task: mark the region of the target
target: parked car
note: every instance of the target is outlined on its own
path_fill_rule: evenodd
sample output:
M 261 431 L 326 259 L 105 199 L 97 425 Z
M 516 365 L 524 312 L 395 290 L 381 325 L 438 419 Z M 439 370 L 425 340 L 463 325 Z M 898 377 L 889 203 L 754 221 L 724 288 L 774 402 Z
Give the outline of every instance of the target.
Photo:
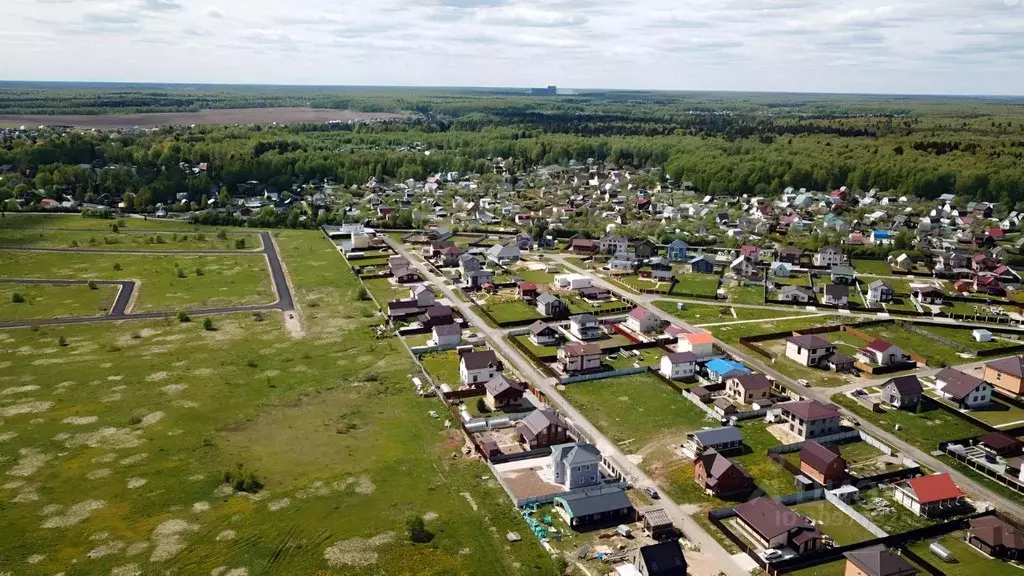
M 644 488 L 645 493 L 652 499 L 659 499 L 660 497 L 658 491 L 653 487 L 649 486 Z
M 778 559 L 782 557 L 782 552 L 776 549 L 771 548 L 763 551 L 762 556 L 766 561 L 770 561 Z

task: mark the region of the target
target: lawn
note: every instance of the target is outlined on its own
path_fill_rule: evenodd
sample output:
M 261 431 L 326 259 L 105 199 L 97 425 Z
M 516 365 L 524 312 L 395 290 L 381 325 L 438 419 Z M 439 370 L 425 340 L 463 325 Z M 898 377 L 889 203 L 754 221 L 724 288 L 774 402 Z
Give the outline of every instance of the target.
M 729 288 L 729 301 L 738 304 L 764 304 L 764 288 L 761 286 L 743 286 L 741 287 L 733 287 Z
M 712 298 L 716 296 L 719 286 L 721 278 L 717 275 L 707 274 L 692 273 L 681 276 L 678 283 L 673 293 L 685 293 Z
M 793 475 L 767 456 L 767 450 L 782 445 L 768 430 L 765 422 L 756 419 L 742 422 L 739 426 L 743 435 L 744 443 L 750 449 L 748 453 L 730 458 L 741 465 L 751 474 L 760 490 L 773 497 L 777 497 L 796 492 L 795 479 Z
M 621 369 L 634 368 L 637 361 L 643 367 L 652 366 L 656 368 L 659 366 L 661 357 L 667 353 L 659 348 L 651 348 L 632 351 L 627 354 L 620 352 L 617 354 L 615 360 L 610 360 L 607 356 L 603 359 L 605 363 L 611 366 L 617 370 Z M 635 356 L 636 352 L 640 354 L 640 357 Z
M 777 321 L 767 320 L 763 323 L 754 323 L 715 327 L 710 330 L 716 337 L 730 344 L 737 344 L 740 338 L 764 334 L 804 329 L 813 327 L 837 324 L 843 320 L 833 316 L 817 316 L 804 319 L 781 320 Z
M 4 476 L 0 489 L 4 534 L 18 536 L 0 539 L 4 568 L 20 574 L 207 573 L 227 567 L 236 573 L 455 574 L 553 574 L 551 562 L 535 538 L 509 544 L 504 535 L 511 529 L 528 536 L 527 528 L 481 463 L 452 456 L 463 440 L 427 412 L 444 408 L 437 399 L 423 399 L 411 392 L 410 377 L 419 371 L 397 339 L 377 340 L 373 336 L 374 306 L 355 298 L 360 284 L 318 232 L 284 231 L 278 241 L 303 314 L 305 336 L 299 339 L 282 329 L 280 313 L 219 315 L 216 331 L 206 331 L 198 322 L 142 321 L 4 331 L 0 333 Z M 253 472 L 265 487 L 255 497 L 235 492 L 223 482 L 224 472 L 240 467 Z M 436 536 L 430 545 L 412 545 L 405 535 L 408 518 L 429 513 L 426 527 Z M 61 335 L 69 346 L 55 345 Z
M 842 559 L 813 567 L 787 573 L 788 575 L 797 576 L 844 576 L 846 565 L 845 559 Z
M 969 412 L 971 416 L 998 428 L 1002 427 L 1004 428 L 1009 427 L 1014 424 L 1024 422 L 1024 410 L 1013 405 L 1005 402 L 994 396 L 990 405 L 984 408 L 972 410 Z M 942 398 L 940 401 L 948 402 Z
M 0 321 L 8 321 L 60 317 L 105 315 L 110 310 L 120 287 L 111 285 L 98 285 L 94 291 L 86 285 L 67 285 L 14 284 L 2 283 L 0 287 Z M 14 294 L 20 294 L 24 302 L 14 302 Z
M 882 413 L 872 412 L 844 394 L 837 394 L 832 397 L 833 402 L 850 410 L 858 416 L 872 422 L 903 440 L 915 445 L 928 452 L 935 450 L 938 443 L 942 441 L 981 435 L 984 431 L 967 421 L 957 417 L 934 405 L 934 401 L 926 400 L 922 405 L 921 411 L 916 413 L 904 410 L 887 410 Z M 895 430 L 897 424 L 901 429 Z
M 84 230 L 100 232 L 112 231 L 112 226 L 116 225 L 120 231 L 161 231 L 166 232 L 181 231 L 205 232 L 212 235 L 222 228 L 196 225 L 182 221 L 153 218 L 117 218 L 109 219 L 89 218 L 74 214 L 16 213 L 8 213 L 0 221 L 0 228 L 10 229 L 19 228 L 48 228 L 68 230 Z M 236 232 L 247 233 L 251 231 L 238 228 L 227 228 L 227 232 Z
M 372 279 L 363 280 L 364 285 L 368 291 L 381 306 L 386 306 L 391 300 L 410 298 L 410 287 L 392 283 L 390 278 L 374 278 Z
M 437 383 L 447 383 L 452 389 L 456 389 L 461 385 L 461 380 L 459 372 L 460 366 L 460 358 L 458 354 L 455 350 L 449 350 L 442 352 L 434 352 L 426 354 L 419 358 L 424 368 Z
M 259 235 L 255 233 L 229 234 L 222 234 L 218 238 L 218 231 L 214 229 L 194 233 L 162 232 L 121 232 L 115 233 L 108 229 L 103 231 L 8 229 L 0 228 L 0 246 L 9 247 L 31 247 L 109 250 L 182 250 L 186 251 L 201 250 L 245 250 L 260 249 L 262 245 Z M 239 240 L 245 243 L 237 248 L 235 243 Z
M 554 281 L 555 274 L 559 274 L 563 271 L 558 267 L 552 266 L 553 272 L 546 272 L 543 270 L 533 270 L 526 267 L 523 267 L 510 270 L 510 275 L 518 277 L 523 281 L 535 283 L 540 286 L 550 284 Z
M 389 257 L 378 257 L 376 258 L 363 258 L 351 260 L 349 262 L 351 266 L 359 268 L 365 268 L 385 266 L 389 263 Z
M 490 314 L 498 322 L 510 322 L 543 318 L 543 315 L 534 307 L 522 300 L 503 300 L 492 297 L 479 306 Z
M 1017 345 L 1018 342 L 994 339 L 988 342 L 978 342 L 972 337 L 972 328 L 960 329 L 944 326 L 922 325 L 916 326 L 928 332 L 955 342 L 976 351 L 997 349 Z
M 589 313 L 599 315 L 607 313 L 614 310 L 619 310 L 628 306 L 620 300 L 613 299 L 599 304 L 595 306 L 576 296 L 570 296 L 565 298 L 570 313 L 575 314 Z
M 559 348 L 555 346 L 539 346 L 529 339 L 529 335 L 512 336 L 512 338 L 522 344 L 536 355 L 539 357 L 556 356 Z
M 833 539 L 838 547 L 874 539 L 874 535 L 825 499 L 791 506 L 791 510 L 803 516 L 816 521 L 816 525 L 827 535 Z
M 904 352 L 917 354 L 924 357 L 930 367 L 938 367 L 962 364 L 966 361 L 960 355 L 959 351 L 943 345 L 937 341 L 926 336 L 908 330 L 896 324 L 890 324 L 869 327 L 862 329 L 865 333 L 898 345 Z
M 602 350 L 630 345 L 634 343 L 625 336 L 616 332 L 612 332 L 600 339 L 593 341 L 598 343 Z
M 209 308 L 250 304 L 269 304 L 275 300 L 269 272 L 263 255 L 241 253 L 221 256 L 197 256 L 176 254 L 163 256 L 124 254 L 87 254 L 15 252 L 0 250 L 0 276 L 13 277 L 59 279 L 140 280 L 133 312 Z
M 793 379 L 800 380 L 806 380 L 816 386 L 834 387 L 849 383 L 843 376 L 829 370 L 804 366 L 786 356 L 786 343 L 784 339 L 778 339 L 758 343 L 761 348 L 777 355 L 775 360 L 772 364 L 773 368 Z
M 865 275 L 888 276 L 893 275 L 887 261 L 883 260 L 858 260 L 852 260 L 854 269 L 858 275 L 864 274 Z
M 908 547 L 922 558 L 949 576 L 975 576 L 982 573 L 988 576 L 1016 576 L 1020 574 L 1021 570 L 1007 563 L 988 557 L 962 540 L 963 533 L 959 532 L 936 539 L 918 542 Z M 956 560 L 953 564 L 945 562 L 929 550 L 930 542 L 937 542 L 951 552 Z
M 432 332 L 427 332 L 427 333 L 411 335 L 412 336 L 405 337 L 406 344 L 411 347 L 426 346 L 433 336 Z
M 712 324 L 738 321 L 771 319 L 787 317 L 796 317 L 809 314 L 796 309 L 768 309 L 732 307 L 727 304 L 717 305 L 695 304 L 686 303 L 684 310 L 678 310 L 676 301 L 660 300 L 652 303 L 658 308 L 686 321 L 697 324 Z
M 660 435 L 667 433 L 683 433 L 695 430 L 707 424 L 703 412 L 653 375 L 644 373 L 629 376 L 582 382 L 568 385 L 562 394 L 611 440 L 619 444 L 632 440 L 622 448 L 628 452 L 638 450 Z

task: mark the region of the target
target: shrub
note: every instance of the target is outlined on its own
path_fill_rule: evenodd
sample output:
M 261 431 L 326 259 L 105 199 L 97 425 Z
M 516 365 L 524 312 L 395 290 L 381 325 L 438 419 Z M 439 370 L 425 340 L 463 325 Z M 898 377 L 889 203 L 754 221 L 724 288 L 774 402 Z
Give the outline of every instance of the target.
M 256 368 L 258 367 L 258 363 L 255 359 L 251 359 L 247 361 L 247 365 L 251 368 Z
M 265 316 L 262 312 L 258 311 L 257 311 L 253 313 L 253 317 L 256 322 L 262 322 L 265 320 Z
M 179 278 L 186 278 L 186 274 L 184 270 L 180 267 L 176 269 L 176 276 Z
M 58 339 L 58 345 L 62 347 L 66 347 L 70 344 L 69 343 L 65 336 L 61 335 Z
M 209 331 L 215 331 L 216 329 L 215 325 L 211 318 L 206 318 L 203 322 L 203 326 L 204 330 Z
M 202 268 L 195 268 L 194 272 L 196 276 L 203 276 L 204 274 Z
M 234 245 L 235 249 L 245 249 L 247 245 L 245 238 L 239 238 L 235 240 Z
M 98 243 L 98 240 L 95 238 L 97 237 L 90 237 L 88 242 L 89 242 L 90 245 L 94 245 Z
M 121 267 L 120 263 L 115 263 L 113 266 L 114 271 L 118 271 L 122 270 L 122 265 Z
M 93 280 L 89 280 L 91 281 L 88 281 L 87 285 L 90 290 L 95 290 L 99 289 L 97 283 Z
M 186 323 L 192 321 L 186 311 L 179 311 L 177 315 L 177 318 L 180 323 Z
M 226 483 L 231 484 L 236 491 L 251 493 L 256 493 L 263 487 L 263 483 L 259 478 L 254 471 L 247 469 L 243 464 L 239 464 L 236 470 L 229 470 L 224 472 L 223 478 Z
M 23 295 L 17 292 L 16 292 L 12 294 L 12 302 L 15 303 L 24 303 L 25 299 Z
M 71 247 L 74 248 L 78 248 L 79 246 L 79 244 L 77 240 L 72 240 L 70 244 Z
M 143 418 L 139 415 L 132 415 L 130 419 L 130 424 L 133 425 L 137 425 L 141 423 Z
M 221 240 L 226 240 L 228 237 L 227 232 L 224 230 L 219 230 L 217 233 L 217 238 Z
M 486 414 L 492 411 L 490 409 L 483 398 L 478 398 L 476 404 L 477 411 L 482 414 Z
M 201 242 L 206 240 L 205 234 L 201 233 L 199 233 L 195 236 L 196 240 L 197 240 Z
M 166 242 L 165 238 L 161 235 L 156 235 L 155 240 L 157 244 L 165 244 Z
M 360 287 L 357 292 L 357 299 L 361 301 L 365 301 L 370 299 L 368 292 L 365 287 Z
M 116 223 L 112 223 L 110 227 L 112 232 L 115 233 L 119 233 L 119 225 Z
M 421 516 L 416 516 L 408 520 L 407 525 L 409 540 L 414 543 L 423 544 L 431 542 L 435 536 L 427 529 L 424 521 Z

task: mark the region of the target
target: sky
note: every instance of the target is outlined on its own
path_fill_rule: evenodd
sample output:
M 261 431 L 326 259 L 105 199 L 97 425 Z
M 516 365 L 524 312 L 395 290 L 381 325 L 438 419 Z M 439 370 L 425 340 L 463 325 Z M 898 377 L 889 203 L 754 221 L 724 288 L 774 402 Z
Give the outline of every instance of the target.
M 0 37 L 0 79 L 13 80 L 413 86 L 547 86 L 585 88 L 925 94 L 1024 94 L 1024 0 L 291 0 L 0 0 L 6 10 Z

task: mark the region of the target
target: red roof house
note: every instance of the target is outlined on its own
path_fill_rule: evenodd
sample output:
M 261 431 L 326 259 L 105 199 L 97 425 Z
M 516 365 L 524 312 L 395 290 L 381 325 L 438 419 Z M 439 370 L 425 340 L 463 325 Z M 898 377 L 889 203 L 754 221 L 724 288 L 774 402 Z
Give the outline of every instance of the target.
M 920 516 L 932 517 L 941 515 L 951 512 L 957 512 L 963 510 L 965 493 L 957 486 L 948 473 L 938 473 L 932 475 L 913 478 L 899 484 L 895 487 L 894 494 L 895 500 Z

